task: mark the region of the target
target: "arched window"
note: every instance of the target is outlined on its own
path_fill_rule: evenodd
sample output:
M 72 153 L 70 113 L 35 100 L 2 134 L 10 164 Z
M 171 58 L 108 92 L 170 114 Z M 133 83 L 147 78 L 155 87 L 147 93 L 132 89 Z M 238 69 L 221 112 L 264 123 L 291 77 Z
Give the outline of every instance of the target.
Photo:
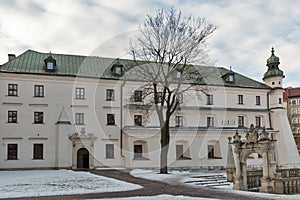
M 133 159 L 136 160 L 147 160 L 148 158 L 148 145 L 146 141 L 140 140 L 136 140 L 138 141 L 134 141 L 134 144 L 133 149 L 134 155 Z
M 220 144 L 218 140 L 210 140 L 210 142 L 209 140 L 207 144 L 208 154 L 208 159 L 222 159 L 221 148 L 220 149 Z
M 180 140 L 176 142 L 176 159 L 180 160 L 183 159 L 191 159 L 190 152 L 189 144 L 188 141 L 182 140 Z

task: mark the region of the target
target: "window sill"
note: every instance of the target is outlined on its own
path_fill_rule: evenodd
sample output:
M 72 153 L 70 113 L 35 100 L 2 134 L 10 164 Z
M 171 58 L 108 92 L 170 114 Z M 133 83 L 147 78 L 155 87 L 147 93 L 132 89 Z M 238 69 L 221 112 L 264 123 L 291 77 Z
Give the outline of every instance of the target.
M 74 100 L 87 100 L 84 98 L 74 98 Z
M 19 124 L 19 122 L 5 122 L 8 124 Z
M 111 101 L 115 101 L 116 100 L 112 100 L 106 99 L 106 101 L 111 102 Z
M 187 157 L 178 157 L 180 158 L 176 158 L 176 160 L 193 160 L 191 158 Z
M 40 125 L 45 125 L 45 123 L 33 123 L 31 124 Z
M 150 159 L 143 157 L 134 157 L 133 160 L 150 160 Z
M 111 160 L 116 159 L 113 157 L 111 158 L 106 158 L 104 159 Z
M 118 126 L 115 124 L 105 124 L 108 126 Z
M 34 159 L 34 158 L 31 160 L 46 160 L 44 158 L 38 159 Z
M 19 159 L 5 159 L 5 161 L 19 161 Z
M 80 125 L 85 126 L 87 124 L 76 124 L 75 122 L 75 125 Z
M 19 95 L 5 95 L 5 97 L 19 97 Z
M 33 96 L 33 98 L 45 98 L 45 96 Z
M 210 157 L 212 158 L 208 157 L 208 159 L 212 160 L 213 159 L 224 159 L 221 157 Z

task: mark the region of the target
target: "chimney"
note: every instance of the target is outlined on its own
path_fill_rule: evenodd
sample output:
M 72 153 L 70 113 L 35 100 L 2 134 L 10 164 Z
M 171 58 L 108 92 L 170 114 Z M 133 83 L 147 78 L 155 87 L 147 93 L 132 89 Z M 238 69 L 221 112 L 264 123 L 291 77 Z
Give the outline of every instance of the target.
M 14 59 L 15 57 L 16 59 L 16 55 L 14 54 L 8 54 L 8 61 L 10 61 Z

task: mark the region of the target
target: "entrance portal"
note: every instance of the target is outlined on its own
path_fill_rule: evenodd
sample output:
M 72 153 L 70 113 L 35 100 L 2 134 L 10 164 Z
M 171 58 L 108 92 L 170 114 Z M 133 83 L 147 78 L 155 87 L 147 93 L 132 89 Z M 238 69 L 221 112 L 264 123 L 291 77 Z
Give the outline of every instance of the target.
M 86 148 L 82 148 L 78 150 L 77 153 L 77 168 L 89 168 L 89 153 L 87 149 Z

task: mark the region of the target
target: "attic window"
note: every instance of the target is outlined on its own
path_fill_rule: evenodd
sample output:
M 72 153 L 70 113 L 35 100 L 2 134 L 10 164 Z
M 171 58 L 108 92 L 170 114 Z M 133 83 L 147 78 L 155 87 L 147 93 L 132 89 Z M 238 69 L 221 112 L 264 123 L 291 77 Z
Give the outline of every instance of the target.
M 229 74 L 227 80 L 227 81 L 232 83 L 233 81 L 234 83 L 234 75 L 233 74 Z
M 119 65 L 113 65 L 112 71 L 113 73 L 113 75 L 118 76 L 122 76 L 123 72 L 123 66 L 118 64 Z
M 56 61 L 51 55 L 49 56 L 44 60 L 45 64 L 44 69 L 49 72 L 53 72 L 57 70 Z

